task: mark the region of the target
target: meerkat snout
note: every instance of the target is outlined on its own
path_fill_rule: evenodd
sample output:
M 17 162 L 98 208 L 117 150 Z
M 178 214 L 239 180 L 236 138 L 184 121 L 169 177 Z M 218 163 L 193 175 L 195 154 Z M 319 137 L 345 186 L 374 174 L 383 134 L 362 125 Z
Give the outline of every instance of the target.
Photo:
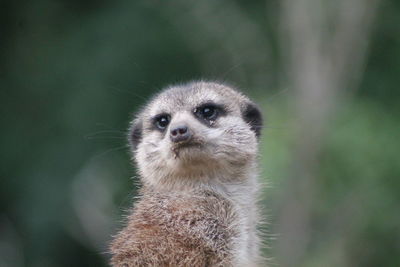
M 170 138 L 172 142 L 177 143 L 185 142 L 189 141 L 192 135 L 190 130 L 189 130 L 187 125 L 183 124 L 182 124 L 175 126 L 174 124 L 170 131 Z

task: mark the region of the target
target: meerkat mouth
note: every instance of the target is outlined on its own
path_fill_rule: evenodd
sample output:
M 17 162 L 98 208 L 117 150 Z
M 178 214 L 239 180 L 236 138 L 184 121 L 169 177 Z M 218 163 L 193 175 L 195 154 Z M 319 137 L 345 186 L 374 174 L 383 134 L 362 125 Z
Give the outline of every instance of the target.
M 191 141 L 187 142 L 183 142 L 175 144 L 171 149 L 174 156 L 174 158 L 178 158 L 180 155 L 181 150 L 192 149 L 201 149 L 203 145 L 201 142 L 194 141 Z

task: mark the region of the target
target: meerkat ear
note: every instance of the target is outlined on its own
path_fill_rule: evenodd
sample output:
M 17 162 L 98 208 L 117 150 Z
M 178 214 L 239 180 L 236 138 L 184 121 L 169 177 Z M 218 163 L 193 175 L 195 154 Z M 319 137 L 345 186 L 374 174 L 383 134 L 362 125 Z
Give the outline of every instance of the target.
M 259 138 L 261 134 L 261 130 L 263 125 L 263 120 L 262 115 L 260 110 L 256 104 L 250 102 L 247 105 L 244 109 L 242 113 L 242 115 L 245 121 L 249 124 L 251 128 L 255 133 L 257 138 Z
M 129 132 L 129 143 L 132 149 L 135 150 L 137 146 L 141 141 L 142 137 L 142 121 L 139 119 L 135 119 L 132 123 Z

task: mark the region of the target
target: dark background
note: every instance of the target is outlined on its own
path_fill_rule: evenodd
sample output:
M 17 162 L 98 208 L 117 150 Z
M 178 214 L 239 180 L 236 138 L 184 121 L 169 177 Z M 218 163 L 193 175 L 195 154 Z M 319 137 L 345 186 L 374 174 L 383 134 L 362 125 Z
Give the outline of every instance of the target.
M 292 130 L 296 115 L 291 106 L 294 97 L 284 66 L 285 51 L 281 47 L 279 13 L 280 1 L 122 1 L 21 0 L 0 2 L 0 148 L 0 266 L 8 267 L 31 266 L 108 266 L 107 243 L 119 228 L 136 192 L 137 177 L 125 141 L 126 130 L 133 113 L 141 107 L 150 96 L 167 85 L 197 79 L 225 81 L 235 85 L 255 100 L 262 108 L 267 121 L 261 142 L 261 180 L 269 185 L 263 192 L 261 204 L 269 222 L 264 240 L 270 245 L 264 252 L 275 264 L 280 265 L 277 242 L 284 233 L 279 231 L 280 211 L 288 183 L 294 135 Z M 321 141 L 318 162 L 315 199 L 310 214 L 310 236 L 305 252 L 297 266 L 400 266 L 400 111 L 399 107 L 400 59 L 400 1 L 381 1 L 371 28 L 367 52 L 359 81 L 336 106 Z

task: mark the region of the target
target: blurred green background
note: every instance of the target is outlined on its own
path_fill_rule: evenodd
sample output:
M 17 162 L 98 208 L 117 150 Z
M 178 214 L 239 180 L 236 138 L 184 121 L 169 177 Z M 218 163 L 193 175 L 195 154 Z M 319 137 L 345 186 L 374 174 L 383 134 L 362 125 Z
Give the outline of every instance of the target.
M 106 1 L 48 0 L 26 1 L 0 1 L 0 136 L 1 158 L 0 181 L 0 267 L 41 266 L 108 266 L 107 243 L 119 228 L 136 192 L 137 180 L 125 139 L 126 130 L 133 113 L 139 109 L 151 95 L 169 84 L 197 79 L 225 81 L 235 85 L 258 102 L 267 118 L 261 142 L 261 179 L 269 185 L 263 191 L 262 208 L 268 222 L 264 238 L 269 247 L 264 252 L 275 266 L 285 266 L 285 249 L 278 245 L 281 237 L 287 235 L 280 228 L 281 213 L 291 181 L 297 116 L 293 106 L 296 96 L 288 78 L 281 35 L 280 1 L 192 1 L 126 0 Z M 296 266 L 400 266 L 400 89 L 400 0 L 381 0 L 367 40 L 368 47 L 357 85 L 343 92 L 345 96 L 336 103 L 319 143 L 312 202 L 308 213 L 308 240 Z

